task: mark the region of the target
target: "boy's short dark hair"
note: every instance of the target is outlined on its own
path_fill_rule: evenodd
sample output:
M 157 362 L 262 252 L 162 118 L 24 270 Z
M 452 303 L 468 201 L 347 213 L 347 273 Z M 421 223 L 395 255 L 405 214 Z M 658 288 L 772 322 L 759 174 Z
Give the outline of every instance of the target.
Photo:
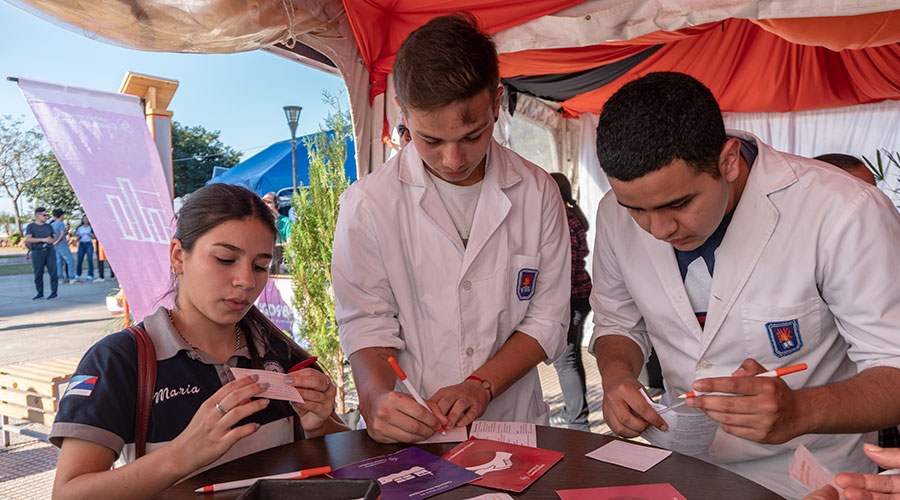
M 659 72 L 649 74 L 623 86 L 604 105 L 597 128 L 597 152 L 600 165 L 609 177 L 626 182 L 636 179 L 681 159 L 698 172 L 711 174 L 715 179 L 719 177 L 718 161 L 721 150 L 727 140 L 721 111 L 711 91 L 693 77 L 676 72 Z
M 36 215 L 43 212 L 47 212 L 46 211 L 45 207 L 39 207 L 41 206 L 34 208 L 34 215 Z
M 401 107 L 424 111 L 437 110 L 457 101 L 468 100 L 487 88 L 495 97 L 499 81 L 499 65 L 496 47 L 488 35 L 479 29 L 477 21 L 473 15 L 462 12 L 434 18 L 411 33 L 400 47 L 393 66 L 394 88 Z M 464 122 L 470 118 L 464 115 Z
M 64 214 L 64 211 L 61 209 L 57 208 L 52 211 L 53 218 L 57 218 Z

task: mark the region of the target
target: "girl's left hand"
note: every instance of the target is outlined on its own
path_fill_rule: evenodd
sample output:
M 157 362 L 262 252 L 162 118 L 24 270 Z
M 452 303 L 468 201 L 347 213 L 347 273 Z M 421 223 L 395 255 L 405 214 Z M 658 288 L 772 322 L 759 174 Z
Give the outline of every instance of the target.
M 285 382 L 297 388 L 305 403 L 291 403 L 294 409 L 298 415 L 307 437 L 316 437 L 324 434 L 324 427 L 334 411 L 336 390 L 329 376 L 312 368 L 306 368 L 298 371 L 286 374 Z

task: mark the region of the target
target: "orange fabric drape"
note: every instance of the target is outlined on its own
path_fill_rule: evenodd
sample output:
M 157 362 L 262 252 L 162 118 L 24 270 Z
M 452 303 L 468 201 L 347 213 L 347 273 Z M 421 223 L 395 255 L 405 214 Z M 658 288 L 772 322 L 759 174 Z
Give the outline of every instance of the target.
M 385 91 L 386 75 L 390 73 L 396 53 L 408 34 L 434 17 L 458 11 L 467 11 L 475 15 L 488 33 L 495 33 L 582 2 L 584 0 L 530 0 L 526 2 L 510 2 L 506 0 L 462 0 L 451 2 L 444 0 L 343 0 L 343 5 L 364 61 L 370 73 L 370 99 Z
M 719 29 L 719 23 L 711 23 L 671 32 L 661 31 L 647 34 L 632 40 L 608 42 L 600 45 L 554 49 L 531 50 L 499 54 L 501 78 L 511 78 L 517 76 L 528 75 L 563 74 L 592 69 L 602 65 L 609 64 L 636 54 L 655 45 L 668 43 L 697 36 L 710 30 Z
M 564 101 L 564 110 L 571 116 L 586 112 L 599 113 L 607 98 L 627 81 L 652 71 L 679 71 L 693 75 L 711 88 L 724 111 L 790 111 L 845 106 L 900 98 L 900 11 L 830 18 L 760 20 L 730 19 L 675 31 L 650 33 L 632 40 L 611 42 L 597 46 L 525 51 L 500 55 L 501 75 L 505 77 L 578 72 L 620 60 L 657 44 L 662 47 L 613 83 Z M 449 5 L 445 0 L 343 0 L 352 29 L 371 76 L 370 98 L 382 93 L 397 50 L 407 34 L 433 17 L 461 10 L 472 12 L 489 33 L 494 33 L 576 4 L 580 0 L 534 0 L 514 3 L 503 0 L 460 0 Z M 860 47 L 837 52 L 828 48 Z
M 891 99 L 900 100 L 900 43 L 838 52 L 822 47 L 793 44 L 761 28 L 748 20 L 730 19 L 720 23 L 712 23 L 722 28 L 708 30 L 698 35 L 669 43 L 611 84 L 564 101 L 562 105 L 571 116 L 586 112 L 599 113 L 608 97 L 625 83 L 645 74 L 657 71 L 677 71 L 690 74 L 711 88 L 724 111 L 776 111 L 780 112 L 845 106 Z
M 853 16 L 751 20 L 756 25 L 790 42 L 805 45 L 822 46 L 835 51 L 881 46 L 900 42 L 900 10 Z

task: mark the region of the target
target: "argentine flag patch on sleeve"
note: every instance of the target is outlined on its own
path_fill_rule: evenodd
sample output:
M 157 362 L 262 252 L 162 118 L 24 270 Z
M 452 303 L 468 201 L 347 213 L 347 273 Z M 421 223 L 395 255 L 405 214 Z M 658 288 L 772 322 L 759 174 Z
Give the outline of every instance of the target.
M 84 396 L 90 396 L 99 378 L 98 376 L 88 375 L 76 375 L 71 378 L 69 384 L 63 397 L 66 397 L 71 395 Z

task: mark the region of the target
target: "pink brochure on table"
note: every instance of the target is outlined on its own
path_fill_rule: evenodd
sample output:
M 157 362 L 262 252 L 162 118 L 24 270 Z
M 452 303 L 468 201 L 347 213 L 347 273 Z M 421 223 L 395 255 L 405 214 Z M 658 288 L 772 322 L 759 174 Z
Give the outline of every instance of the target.
M 470 484 L 516 492 L 521 492 L 546 472 L 565 455 L 561 452 L 474 438 L 470 438 L 445 454 L 443 458 L 457 465 L 482 476 L 482 478 L 474 481 Z
M 671 484 L 667 483 L 608 487 L 562 490 L 556 492 L 561 500 L 620 500 L 624 499 L 633 500 L 687 500 Z

